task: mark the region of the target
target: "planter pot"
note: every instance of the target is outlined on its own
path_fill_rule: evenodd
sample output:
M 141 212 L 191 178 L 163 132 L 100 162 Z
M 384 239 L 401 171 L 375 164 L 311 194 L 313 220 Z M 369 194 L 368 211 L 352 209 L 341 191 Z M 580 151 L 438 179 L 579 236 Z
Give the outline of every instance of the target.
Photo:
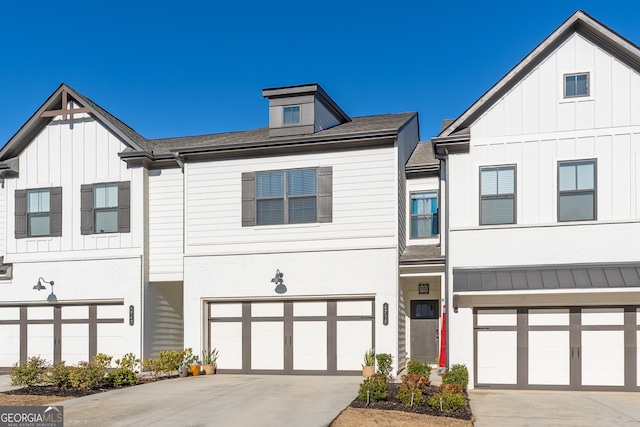
M 366 378 L 373 376 L 375 373 L 375 366 L 366 366 L 362 365 L 362 373 L 363 377 L 368 377 Z
M 214 364 L 203 364 L 202 367 L 203 370 L 206 375 L 211 375 L 215 374 L 216 365 Z
M 200 365 L 191 365 L 189 368 L 190 371 L 193 376 L 198 376 L 200 373 Z
M 180 368 L 179 372 L 178 373 L 179 377 L 187 377 L 189 372 L 189 368 L 185 366 L 185 367 Z

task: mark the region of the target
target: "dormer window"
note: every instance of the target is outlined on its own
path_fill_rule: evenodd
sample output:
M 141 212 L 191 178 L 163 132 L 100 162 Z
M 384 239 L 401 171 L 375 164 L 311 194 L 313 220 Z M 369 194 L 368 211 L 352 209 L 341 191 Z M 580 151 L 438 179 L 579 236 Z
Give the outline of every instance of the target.
M 300 124 L 300 106 L 288 106 L 283 108 L 283 125 L 289 125 Z
M 575 74 L 568 74 L 564 76 L 564 98 L 587 97 L 590 93 L 589 77 L 589 73 L 579 73 Z

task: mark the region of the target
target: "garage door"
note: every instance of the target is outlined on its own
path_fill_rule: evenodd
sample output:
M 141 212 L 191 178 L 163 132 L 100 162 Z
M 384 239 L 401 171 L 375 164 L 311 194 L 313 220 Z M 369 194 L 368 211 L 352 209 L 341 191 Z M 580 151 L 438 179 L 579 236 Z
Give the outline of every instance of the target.
M 360 374 L 362 357 L 366 350 L 374 347 L 374 304 L 372 299 L 361 300 L 238 302 L 210 302 L 208 318 L 210 347 L 219 349 L 218 367 L 220 372 L 254 373 L 315 374 Z
M 576 307 L 572 308 L 545 308 L 475 309 L 475 350 L 476 387 L 544 389 L 611 390 L 640 391 L 640 363 L 637 352 L 637 344 L 640 334 L 640 316 L 638 307 Z
M 64 361 L 69 365 L 82 361 L 90 360 L 94 355 L 101 352 L 119 357 L 126 352 L 124 346 L 123 335 L 124 321 L 123 317 L 124 311 L 123 304 L 53 305 L 48 303 L 44 305 L 0 306 L 0 369 L 5 371 L 15 363 L 33 356 L 39 356 L 51 362 Z

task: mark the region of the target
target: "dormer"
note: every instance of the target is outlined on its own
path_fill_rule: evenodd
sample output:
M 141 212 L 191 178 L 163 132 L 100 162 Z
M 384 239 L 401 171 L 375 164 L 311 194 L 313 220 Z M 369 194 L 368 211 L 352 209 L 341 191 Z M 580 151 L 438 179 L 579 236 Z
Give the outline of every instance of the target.
M 269 88 L 263 90 L 263 96 L 269 99 L 269 137 L 277 137 L 299 135 L 309 135 L 351 121 L 349 117 L 329 96 L 320 85 L 315 84 Z

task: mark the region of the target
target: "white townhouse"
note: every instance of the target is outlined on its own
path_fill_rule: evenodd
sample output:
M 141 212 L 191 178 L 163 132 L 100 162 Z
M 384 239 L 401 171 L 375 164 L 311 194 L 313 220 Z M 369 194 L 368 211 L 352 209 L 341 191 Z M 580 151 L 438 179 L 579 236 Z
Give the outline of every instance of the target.
M 415 155 L 414 170 L 404 169 L 420 138 L 417 112 L 350 118 L 317 83 L 267 89 L 269 126 L 247 131 L 189 137 L 148 140 L 71 87 L 62 84 L 0 151 L 0 222 L 0 254 L 4 256 L 0 280 L 0 368 L 34 355 L 73 363 L 103 352 L 119 356 L 128 351 L 148 358 L 163 349 L 191 347 L 195 350 L 218 347 L 220 372 L 358 374 L 364 352 L 370 348 L 393 354 L 397 369 L 403 368 L 408 348 L 420 348 L 408 337 L 411 315 L 405 308 L 413 300 L 429 300 L 429 306 L 418 304 L 419 317 L 433 322 L 440 312 L 444 269 L 438 243 L 437 208 L 438 162 Z M 430 281 L 430 296 L 417 289 Z M 406 230 L 413 221 L 416 228 L 408 238 Z
M 640 192 L 640 48 L 580 10 L 559 27 L 458 118 L 445 124 L 444 129 L 434 141 L 436 154 L 443 159 L 443 193 L 448 214 L 445 234 L 447 265 L 449 363 L 465 363 L 470 369 L 471 385 L 477 388 L 495 388 L 640 391 Z

